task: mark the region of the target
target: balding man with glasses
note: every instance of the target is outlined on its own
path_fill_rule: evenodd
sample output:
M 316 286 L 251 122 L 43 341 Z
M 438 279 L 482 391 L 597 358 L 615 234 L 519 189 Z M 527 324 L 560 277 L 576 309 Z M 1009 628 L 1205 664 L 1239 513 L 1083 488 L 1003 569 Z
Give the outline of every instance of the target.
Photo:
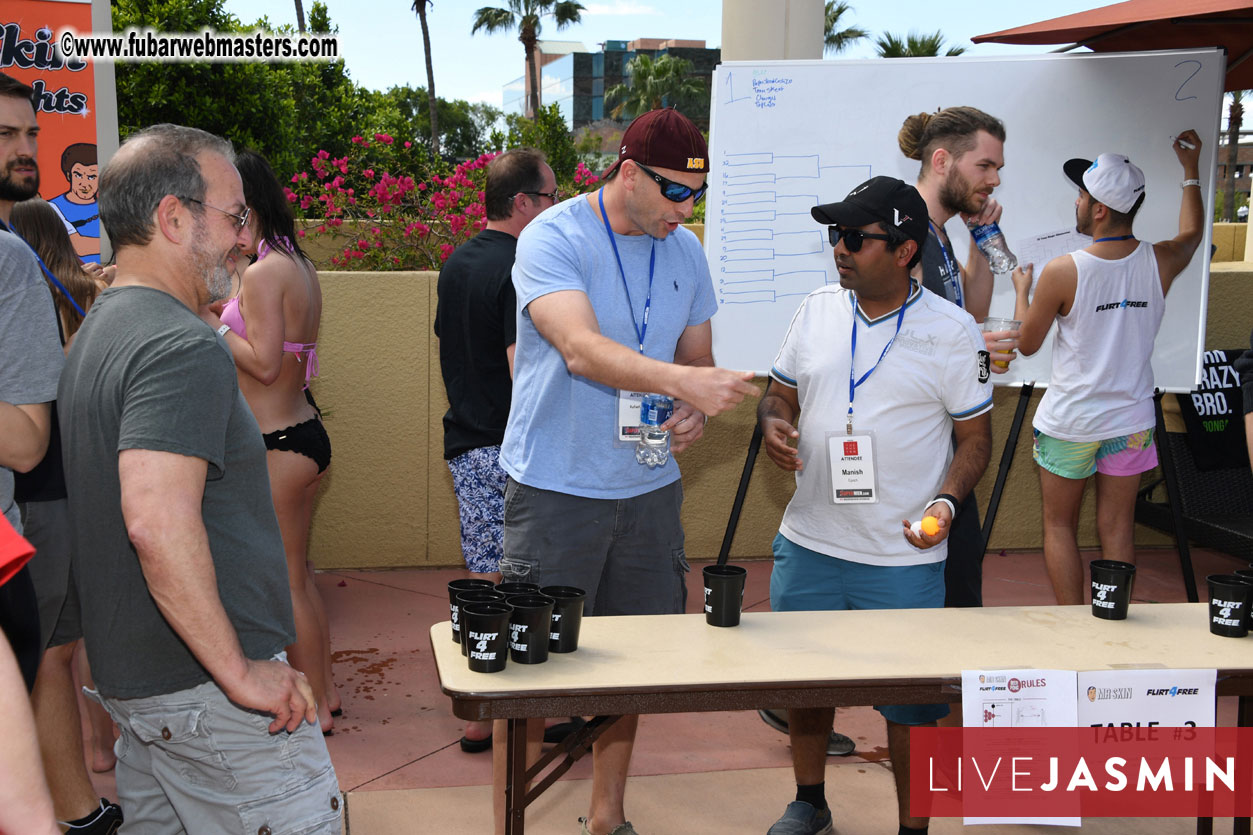
M 505 501 L 504 556 L 540 585 L 572 585 L 587 591 L 586 615 L 666 614 L 684 612 L 686 560 L 680 514 L 682 499 L 678 468 L 673 457 L 654 467 L 637 462 L 635 451 L 639 403 L 646 392 L 675 398 L 674 415 L 660 427 L 671 432 L 673 452 L 680 453 L 702 436 L 706 417 L 726 411 L 757 391 L 750 373 L 714 368 L 710 321 L 717 305 L 707 264 L 697 236 L 681 226 L 705 192 L 709 162 L 706 141 L 692 122 L 674 109 L 650 111 L 634 120 L 625 132 L 617 161 L 608 169 L 602 189 L 559 204 L 529 224 L 519 238 L 513 278 L 519 304 L 513 398 L 500 461 L 509 476 Z M 622 798 L 638 719 L 624 716 L 594 743 L 592 800 L 582 831 L 594 835 L 632 835 L 636 831 L 626 819 Z
M 231 274 L 252 242 L 248 208 L 230 144 L 201 130 L 158 124 L 129 137 L 102 173 L 100 192 L 101 219 L 116 252 L 117 277 L 95 302 L 69 353 L 58 391 L 73 544 L 73 573 L 81 608 L 82 631 L 100 699 L 119 727 L 117 784 L 128 831 L 340 833 L 339 788 L 316 717 L 315 697 L 303 674 L 289 667 L 282 652 L 296 640 L 283 544 L 271 501 L 265 449 L 257 423 L 239 390 L 234 362 L 222 334 L 199 317 L 203 307 L 229 295 Z
M 770 602 L 774 611 L 941 608 L 945 598 L 944 569 L 948 536 L 955 508 L 978 480 L 989 461 L 991 392 L 987 350 L 972 316 L 910 280 L 928 230 L 927 205 L 914 187 L 890 177 L 876 177 L 854 188 L 843 201 L 813 207 L 813 219 L 827 226 L 839 282 L 812 291 L 797 310 L 771 370 L 771 383 L 757 410 L 766 452 L 781 469 L 796 472 L 797 487 L 775 540 Z M 797 794 L 767 835 L 827 835 L 835 830 L 825 795 L 825 762 L 834 709 L 791 709 L 789 727 Z M 926 831 L 928 820 L 909 816 L 909 727 L 931 724 L 948 713 L 947 705 L 875 706 L 884 715 L 898 795 L 900 834 Z M 938 530 L 913 532 L 910 521 L 925 517 L 935 517 Z

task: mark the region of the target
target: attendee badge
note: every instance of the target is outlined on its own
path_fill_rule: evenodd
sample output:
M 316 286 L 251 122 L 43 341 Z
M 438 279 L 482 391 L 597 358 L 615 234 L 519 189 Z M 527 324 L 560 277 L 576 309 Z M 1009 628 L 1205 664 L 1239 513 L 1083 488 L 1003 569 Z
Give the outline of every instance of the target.
M 826 435 L 829 469 L 831 476 L 831 499 L 834 504 L 855 503 L 877 503 L 878 497 L 873 435 L 869 433 L 848 434 L 844 432 L 831 432 Z
M 640 409 L 645 393 L 632 391 L 618 390 L 615 432 L 615 443 L 629 443 L 633 444 L 639 440 Z

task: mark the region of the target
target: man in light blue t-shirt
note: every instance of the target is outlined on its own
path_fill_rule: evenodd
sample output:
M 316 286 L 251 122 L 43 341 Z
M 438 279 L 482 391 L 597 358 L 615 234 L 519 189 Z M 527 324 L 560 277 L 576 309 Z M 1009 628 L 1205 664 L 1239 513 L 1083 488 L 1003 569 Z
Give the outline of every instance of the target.
M 504 556 L 534 583 L 575 586 L 587 591 L 586 615 L 668 614 L 684 611 L 686 561 L 679 513 L 683 497 L 674 459 L 652 469 L 635 461 L 635 437 L 640 393 L 662 393 L 676 398 L 674 414 L 662 427 L 672 432 L 672 450 L 678 454 L 702 436 L 705 420 L 758 393 L 750 374 L 713 367 L 710 319 L 717 309 L 711 278 L 697 237 L 681 226 L 704 193 L 709 160 L 706 142 L 691 121 L 675 110 L 655 110 L 638 117 L 625 131 L 618 161 L 606 172 L 604 188 L 553 207 L 529 224 L 519 238 L 513 276 L 519 307 L 512 402 L 500 460 L 509 477 L 505 501 Z M 623 808 L 623 791 L 638 719 L 623 716 L 594 743 L 593 798 L 582 831 L 594 835 L 634 835 Z M 503 798 L 503 769 L 497 768 L 496 796 Z

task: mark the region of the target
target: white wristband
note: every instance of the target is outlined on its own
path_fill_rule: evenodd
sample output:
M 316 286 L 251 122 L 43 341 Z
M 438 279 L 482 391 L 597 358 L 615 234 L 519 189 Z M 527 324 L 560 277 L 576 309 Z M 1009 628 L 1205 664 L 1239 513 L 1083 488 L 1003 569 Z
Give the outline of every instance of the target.
M 943 503 L 949 506 L 951 517 L 956 517 L 956 507 L 952 501 L 943 497 L 936 497 L 933 501 L 928 504 L 927 508 L 937 503 Z
M 224 323 L 219 326 L 216 332 L 219 336 L 225 336 L 225 334 L 231 330 L 230 326 Z
M 1185 188 L 1191 186 L 1201 187 L 1201 181 L 1198 179 L 1187 179 L 1181 182 L 1181 188 Z

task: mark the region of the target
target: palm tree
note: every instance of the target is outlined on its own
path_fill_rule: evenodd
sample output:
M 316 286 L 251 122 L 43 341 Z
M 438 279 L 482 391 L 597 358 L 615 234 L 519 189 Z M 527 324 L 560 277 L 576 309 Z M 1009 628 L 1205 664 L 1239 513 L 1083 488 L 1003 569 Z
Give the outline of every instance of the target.
M 1224 218 L 1227 222 L 1233 222 L 1236 218 L 1235 198 L 1237 169 L 1239 150 L 1239 136 L 1242 123 L 1243 109 L 1242 100 L 1244 91 L 1237 90 L 1231 92 L 1231 102 L 1228 109 L 1227 164 L 1227 183 L 1225 199 Z
M 299 34 L 304 34 L 306 30 L 306 25 L 303 7 L 302 0 L 294 0 Z
M 437 108 L 437 104 L 433 74 L 433 69 L 429 31 L 426 13 L 427 4 L 433 5 L 433 0 L 413 0 L 412 9 L 418 16 L 423 38 L 427 78 L 428 82 L 427 87 L 429 116 L 431 128 L 430 137 L 432 154 L 437 157 L 439 153 L 439 138 Z
M 842 30 L 838 29 L 841 17 L 852 10 L 851 6 L 842 0 L 827 0 L 825 4 L 825 18 L 824 53 L 838 53 L 854 42 L 869 37 L 869 33 L 865 30 L 858 27 L 849 27 Z
M 574 0 L 507 0 L 507 7 L 481 7 L 475 13 L 472 35 L 481 30 L 489 34 L 516 28 L 524 48 L 526 65 L 530 74 L 528 109 L 536 117 L 540 108 L 539 69 L 536 54 L 536 45 L 541 29 L 541 18 L 547 16 L 552 17 L 558 30 L 581 21 L 580 13 L 585 7 Z
M 879 57 L 886 58 L 915 57 L 932 57 L 939 56 L 944 45 L 944 38 L 940 30 L 930 34 L 922 34 L 911 32 L 904 38 L 886 32 L 877 39 L 876 46 Z M 954 46 L 945 51 L 943 56 L 952 57 L 965 53 L 965 47 Z
M 627 68 L 631 79 L 629 84 L 619 84 L 606 91 L 604 95 L 606 102 L 618 102 L 611 112 L 613 119 L 621 119 L 624 112 L 634 116 L 662 107 L 666 104 L 676 105 L 693 96 L 698 95 L 703 91 L 703 85 L 696 79 L 689 76 L 693 66 L 690 61 L 666 54 L 653 58 L 645 54 L 639 54 L 629 62 Z

